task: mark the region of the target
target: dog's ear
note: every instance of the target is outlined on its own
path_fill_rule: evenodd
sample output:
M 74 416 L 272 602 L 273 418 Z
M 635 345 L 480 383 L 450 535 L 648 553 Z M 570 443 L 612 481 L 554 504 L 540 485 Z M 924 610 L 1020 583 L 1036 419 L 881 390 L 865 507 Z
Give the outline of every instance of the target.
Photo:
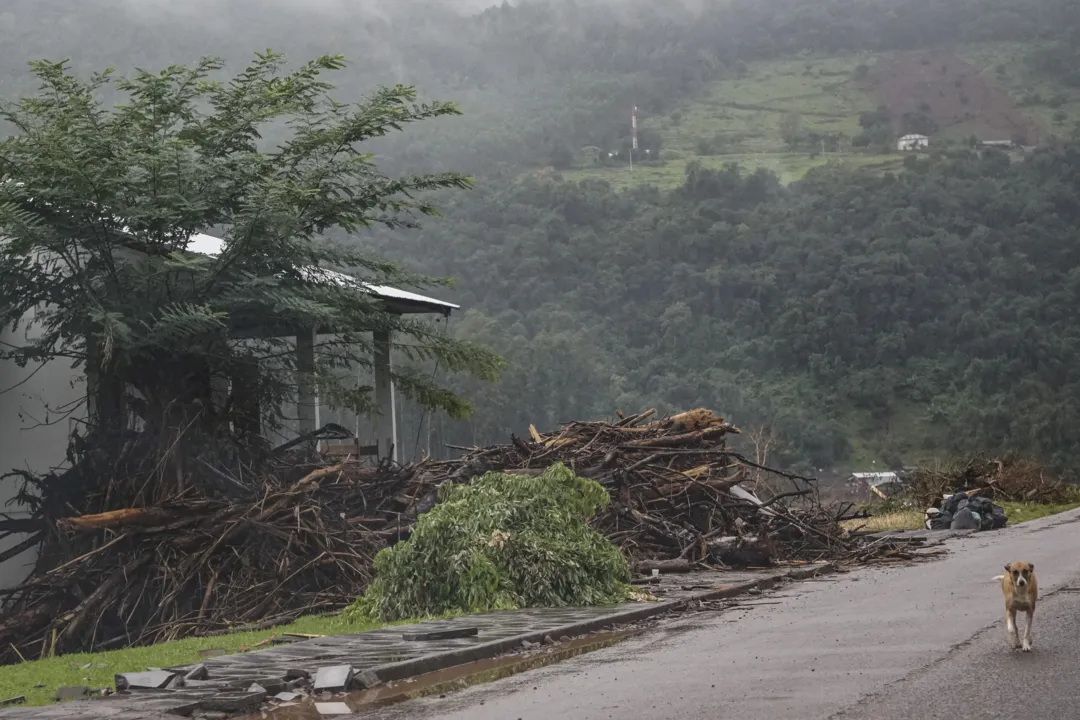
M 1035 567 L 1033 563 L 1029 563 L 1029 569 L 1030 571 L 1034 571 Z
M 1007 573 L 1010 572 L 1011 572 L 1010 566 L 1011 565 L 1008 564 L 1004 565 L 1004 568 Z

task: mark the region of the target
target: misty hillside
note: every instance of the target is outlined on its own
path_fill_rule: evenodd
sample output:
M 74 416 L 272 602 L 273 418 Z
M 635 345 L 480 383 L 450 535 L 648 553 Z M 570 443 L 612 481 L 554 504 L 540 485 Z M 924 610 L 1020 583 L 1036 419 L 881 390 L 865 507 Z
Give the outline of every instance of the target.
M 836 82 L 883 53 L 941 46 L 985 49 L 987 43 L 1022 43 L 1031 51 L 1003 59 L 1014 77 L 1014 64 L 1035 64 L 1077 84 L 1071 56 L 1058 56 L 1076 51 L 1065 41 L 1076 22 L 1069 0 L 1034 0 L 1021 5 L 1010 0 L 835 0 L 827 3 L 802 0 L 691 0 L 663 4 L 644 0 L 533 0 L 483 9 L 484 0 L 316 0 L 248 0 L 173 2 L 166 0 L 10 0 L 0 14 L 4 52 L 0 75 L 8 92 L 33 89 L 25 60 L 70 58 L 76 67 L 89 71 L 107 67 L 151 69 L 208 55 L 223 57 L 233 65 L 246 61 L 254 51 L 272 47 L 300 60 L 328 52 L 344 54 L 353 66 L 339 87 L 342 99 L 353 98 L 379 84 L 415 84 L 425 96 L 460 101 L 467 118 L 422 130 L 393 143 L 393 163 L 436 164 L 485 173 L 495 165 L 550 165 L 569 170 L 583 148 L 618 149 L 629 139 L 629 107 L 638 106 L 643 119 L 643 146 L 679 142 L 660 120 L 693 112 L 694 103 L 720 93 L 726 103 L 753 105 L 762 99 L 759 91 L 714 84 L 749 77 L 755 86 L 773 72 L 755 62 L 796 58 L 805 64 L 810 94 Z M 723 124 L 690 128 L 697 141 L 712 142 L 725 131 Z M 876 107 L 872 90 L 854 102 L 862 109 Z M 848 67 L 815 63 L 828 58 L 853 59 Z
M 458 288 L 445 293 L 467 308 L 450 329 L 488 344 L 512 361 L 501 385 L 463 387 L 477 408 L 470 423 L 439 425 L 436 441 L 490 442 L 525 428 L 651 406 L 665 410 L 705 404 L 731 414 L 738 425 L 770 425 L 788 462 L 828 466 L 899 464 L 954 450 L 1020 448 L 1064 465 L 1078 456 L 1080 444 L 1063 429 L 1080 410 L 1080 324 L 1073 311 L 1080 299 L 1080 153 L 1073 143 L 1080 112 L 1080 16 L 1071 0 L 691 0 L 539 0 L 489 7 L 483 2 L 424 0 L 197 0 L 8 0 L 0 11 L 0 74 L 6 99 L 35 90 L 24 63 L 32 58 L 69 59 L 79 70 L 157 68 L 207 55 L 224 57 L 234 71 L 256 51 L 271 47 L 301 61 L 327 52 L 345 54 L 351 68 L 336 78 L 339 100 L 354 99 L 380 84 L 415 84 L 423 97 L 459 101 L 466 115 L 390 137 L 373 148 L 388 171 L 457 169 L 477 176 L 477 189 L 443 198 L 446 218 L 429 220 L 421 232 L 365 235 L 361 241 L 425 273 L 457 277 Z M 933 138 L 928 152 L 900 155 L 895 139 L 913 131 Z M 629 172 L 630 108 L 637 106 L 640 120 L 638 165 Z M 973 150 L 979 140 L 1011 140 L 1037 149 L 1005 152 Z

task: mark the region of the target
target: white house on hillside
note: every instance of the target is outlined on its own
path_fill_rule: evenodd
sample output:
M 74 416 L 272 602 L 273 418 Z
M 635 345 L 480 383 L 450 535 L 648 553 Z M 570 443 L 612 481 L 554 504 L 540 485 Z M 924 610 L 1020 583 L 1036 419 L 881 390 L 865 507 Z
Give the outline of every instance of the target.
M 897 143 L 897 149 L 902 152 L 909 151 L 913 151 L 929 147 L 929 139 L 927 136 L 918 134 L 909 134 L 900 138 Z

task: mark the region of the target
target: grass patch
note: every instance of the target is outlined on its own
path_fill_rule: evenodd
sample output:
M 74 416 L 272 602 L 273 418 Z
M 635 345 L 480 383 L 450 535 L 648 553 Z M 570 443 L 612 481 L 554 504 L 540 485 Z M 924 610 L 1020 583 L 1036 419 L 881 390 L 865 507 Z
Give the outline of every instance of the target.
M 915 510 L 904 510 L 875 515 L 869 518 L 844 521 L 841 526 L 850 531 L 871 532 L 878 532 L 923 529 L 924 512 Z
M 1006 503 L 1000 503 L 1009 519 L 1009 525 L 1050 516 L 1080 507 L 1080 502 L 1061 504 L 1019 503 Z
M 291 624 L 265 630 L 212 637 L 190 638 L 149 646 L 94 653 L 83 653 L 60 656 L 0 667 L 0 700 L 24 694 L 29 705 L 40 705 L 52 702 L 58 687 L 84 685 L 94 689 L 113 688 L 115 673 L 142 671 L 149 667 L 166 667 L 200 662 L 200 650 L 223 650 L 229 653 L 245 652 L 273 636 L 288 633 L 327 635 L 357 633 L 392 625 L 406 624 L 415 620 L 387 623 L 368 620 L 351 620 L 339 615 L 327 615 L 302 618 Z
M 899 169 L 903 157 L 846 151 L 812 155 L 808 151 L 792 152 L 783 139 L 782 124 L 787 115 L 799 115 L 799 128 L 806 133 L 841 133 L 848 141 L 860 132 L 859 117 L 862 112 L 875 109 L 875 100 L 853 80 L 857 66 L 873 58 L 852 55 L 842 57 L 750 62 L 747 74 L 713 83 L 697 97 L 666 116 L 641 118 L 641 127 L 659 133 L 663 139 L 663 151 L 672 158 L 664 165 L 637 165 L 631 175 L 628 167 L 586 167 L 562 173 L 567 180 L 603 179 L 617 189 L 648 184 L 667 190 L 682 185 L 686 163 L 695 159 L 711 170 L 733 162 L 749 173 L 763 167 L 775 173 L 785 185 L 803 178 L 809 170 L 831 164 L 880 171 Z
M 861 532 L 877 532 L 924 529 L 924 510 L 892 510 L 864 519 L 847 520 L 840 524 L 849 531 L 859 530 Z M 1062 504 L 1024 503 L 1006 502 L 1000 504 L 1004 509 L 1010 526 L 1016 524 L 1050 516 L 1080 507 L 1080 502 Z
M 693 101 L 668 116 L 642 119 L 642 127 L 660 132 L 664 139 L 664 147 L 690 155 L 697 154 L 700 139 L 719 140 L 725 153 L 777 153 L 786 150 L 780 126 L 786 114 L 799 114 L 801 127 L 805 132 L 844 133 L 849 139 L 860 132 L 859 117 L 861 112 L 875 109 L 875 100 L 854 82 L 855 69 L 864 60 L 858 56 L 801 60 L 781 60 L 750 63 L 744 76 L 713 83 Z

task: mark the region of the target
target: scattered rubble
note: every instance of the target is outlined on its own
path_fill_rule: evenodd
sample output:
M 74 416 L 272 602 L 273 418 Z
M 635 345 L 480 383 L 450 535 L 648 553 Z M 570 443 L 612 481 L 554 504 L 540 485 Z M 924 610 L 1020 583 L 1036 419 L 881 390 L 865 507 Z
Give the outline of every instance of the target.
M 115 676 L 116 690 L 141 689 L 158 689 L 165 688 L 173 679 L 177 673 L 160 670 L 121 674 Z
M 342 692 L 348 687 L 353 677 L 354 672 L 352 667 L 348 666 L 332 666 L 330 667 L 323 667 L 318 669 L 313 685 L 314 692 L 318 693 L 323 692 Z

